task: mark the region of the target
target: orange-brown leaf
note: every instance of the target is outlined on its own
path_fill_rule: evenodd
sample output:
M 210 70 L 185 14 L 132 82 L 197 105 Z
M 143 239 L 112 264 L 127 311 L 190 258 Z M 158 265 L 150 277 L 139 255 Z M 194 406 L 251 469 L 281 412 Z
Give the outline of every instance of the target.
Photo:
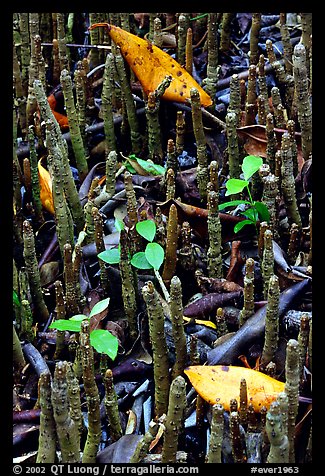
M 41 164 L 42 158 L 38 162 L 38 169 L 40 188 L 40 199 L 43 206 L 47 211 L 54 215 L 55 212 L 54 207 L 52 191 L 52 182 L 51 177 L 49 173 Z
M 196 88 L 199 92 L 202 105 L 206 107 L 212 105 L 212 100 L 209 96 L 186 70 L 168 54 L 148 41 L 130 33 L 118 27 L 104 23 L 100 23 L 91 25 L 90 30 L 99 27 L 106 27 L 112 40 L 120 47 L 123 56 L 139 80 L 146 94 L 152 93 L 167 75 L 171 75 L 173 79 L 170 85 L 165 92 L 162 97 L 167 100 L 182 102 L 186 102 L 190 97 L 190 88 Z
M 219 365 L 221 366 L 191 366 L 184 370 L 194 388 L 202 398 L 212 405 L 216 403 L 221 403 L 228 412 L 230 400 L 235 398 L 240 406 L 240 382 L 242 378 L 245 378 L 247 386 L 248 403 L 252 403 L 255 411 L 259 412 L 262 406 L 269 408 L 270 404 L 276 399 L 279 393 L 284 391 L 285 384 L 258 371 L 244 367 Z

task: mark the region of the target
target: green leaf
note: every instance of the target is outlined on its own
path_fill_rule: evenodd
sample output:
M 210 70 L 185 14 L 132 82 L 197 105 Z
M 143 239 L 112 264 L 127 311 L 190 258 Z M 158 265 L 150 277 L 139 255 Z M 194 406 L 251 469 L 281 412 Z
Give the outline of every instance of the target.
M 102 300 L 95 304 L 91 311 L 89 315 L 89 318 L 106 310 L 109 304 L 110 300 L 110 298 L 109 297 L 103 300 Z
M 141 167 L 147 172 L 153 175 L 162 175 L 165 173 L 165 169 L 163 166 L 138 158 L 133 154 L 129 156 L 130 159 L 135 160 L 136 160 Z
M 118 339 L 109 332 L 110 331 L 98 329 L 94 330 L 90 333 L 90 344 L 94 347 L 97 352 L 106 354 L 113 360 L 115 359 L 117 354 L 118 348 Z
M 124 222 L 123 221 L 118 219 L 119 218 L 115 218 L 115 227 L 117 231 L 121 231 L 124 230 L 125 226 Z
M 219 211 L 224 210 L 226 208 L 233 206 L 237 206 L 241 204 L 249 204 L 250 206 L 250 202 L 245 200 L 234 200 L 232 201 L 226 202 L 219 205 Z
M 248 225 L 255 225 L 255 224 L 252 220 L 246 219 L 248 220 L 243 220 L 237 223 L 234 228 L 234 232 L 237 233 L 245 226 Z
M 244 211 L 240 213 L 245 216 L 249 219 L 256 223 L 258 219 L 258 214 L 256 210 L 253 209 L 255 208 L 249 208 Z
M 246 187 L 249 185 L 249 182 L 245 180 L 239 179 L 230 179 L 226 182 L 226 186 L 227 190 L 225 194 L 226 196 L 239 193 L 240 192 Z
M 19 308 L 21 305 L 18 295 L 17 294 L 13 289 L 13 303 L 17 305 Z
M 128 172 L 132 174 L 136 174 L 137 173 L 133 166 L 129 163 L 131 162 L 125 161 L 123 164 Z
M 255 207 L 261 219 L 261 221 L 266 221 L 268 224 L 270 219 L 270 214 L 268 209 L 264 203 L 260 202 L 254 202 Z
M 118 248 L 114 248 L 112 249 L 106 250 L 98 254 L 98 258 L 99 258 L 103 261 L 109 264 L 116 264 L 120 262 L 120 251 Z
M 159 270 L 160 267 L 164 260 L 164 254 L 165 256 L 164 249 L 157 243 L 150 243 L 146 245 L 145 255 L 148 261 L 153 267 L 155 270 Z
M 136 225 L 136 229 L 139 234 L 147 240 L 151 242 L 152 242 L 155 236 L 156 232 L 156 225 L 154 221 L 152 220 L 143 220 L 145 221 L 138 222 Z
M 59 319 L 50 324 L 49 328 L 54 329 L 56 329 L 61 331 L 80 332 L 81 326 L 81 321 Z
M 78 314 L 76 315 L 75 315 L 69 318 L 70 321 L 76 321 L 80 322 L 84 320 L 84 319 L 88 319 L 88 317 L 82 314 Z
M 135 267 L 139 269 L 152 269 L 153 266 L 149 263 L 145 255 L 145 252 L 139 252 L 134 254 L 131 260 L 131 264 Z
M 260 167 L 263 163 L 263 159 L 260 157 L 252 155 L 250 155 L 245 157 L 242 164 L 242 168 L 244 175 L 245 180 L 248 180 L 252 175 L 258 171 Z

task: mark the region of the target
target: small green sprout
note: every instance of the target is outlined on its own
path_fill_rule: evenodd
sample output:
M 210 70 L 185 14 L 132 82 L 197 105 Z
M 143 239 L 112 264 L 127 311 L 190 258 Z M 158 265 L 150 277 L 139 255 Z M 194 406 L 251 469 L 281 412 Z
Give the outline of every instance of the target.
M 237 194 L 246 189 L 249 199 L 247 200 L 235 200 L 218 205 L 220 211 L 231 206 L 237 206 L 241 204 L 249 205 L 249 208 L 241 212 L 246 218 L 235 225 L 234 229 L 235 233 L 239 232 L 245 225 L 254 225 L 257 230 L 257 225 L 259 218 L 263 221 L 269 222 L 270 217 L 268 209 L 262 202 L 254 201 L 252 198 L 249 186 L 249 180 L 259 169 L 263 163 L 262 157 L 250 155 L 244 158 L 242 165 L 242 169 L 244 176 L 244 180 L 240 179 L 229 179 L 226 184 L 226 196 Z
M 86 319 L 88 319 L 104 311 L 109 305 L 110 298 L 102 300 L 95 304 L 88 316 L 81 314 L 75 315 L 68 319 L 59 319 L 53 322 L 48 328 L 55 329 L 62 331 L 80 332 L 81 328 L 81 322 Z M 118 339 L 107 330 L 95 329 L 90 332 L 90 343 L 97 352 L 107 354 L 113 361 L 116 357 L 118 348 Z

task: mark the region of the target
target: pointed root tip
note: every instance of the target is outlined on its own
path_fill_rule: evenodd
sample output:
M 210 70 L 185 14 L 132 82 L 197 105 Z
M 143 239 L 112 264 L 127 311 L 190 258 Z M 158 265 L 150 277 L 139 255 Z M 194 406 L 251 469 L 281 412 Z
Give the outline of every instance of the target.
M 107 29 L 109 32 L 111 28 L 110 24 L 106 23 L 96 23 L 94 24 L 89 27 L 88 26 L 88 30 L 92 30 L 98 27 L 102 27 L 107 28 Z

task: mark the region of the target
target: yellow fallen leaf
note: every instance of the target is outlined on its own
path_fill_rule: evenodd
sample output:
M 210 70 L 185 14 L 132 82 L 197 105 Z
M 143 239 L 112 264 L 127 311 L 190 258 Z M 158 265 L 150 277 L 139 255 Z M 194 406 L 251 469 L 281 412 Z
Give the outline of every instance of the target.
M 43 206 L 47 211 L 54 215 L 55 213 L 53 200 L 52 187 L 52 182 L 51 177 L 48 171 L 41 165 L 42 157 L 38 162 L 38 169 L 40 188 L 40 199 Z
M 197 324 L 206 326 L 211 328 L 216 329 L 216 325 L 212 322 L 207 320 L 203 320 L 195 319 L 195 323 Z M 184 316 L 183 315 L 183 319 L 187 322 L 190 322 L 191 320 L 191 318 Z
M 220 365 L 221 366 L 191 366 L 184 370 L 194 388 L 202 398 L 212 405 L 216 403 L 221 403 L 228 412 L 230 400 L 235 398 L 240 406 L 240 382 L 242 378 L 245 378 L 247 386 L 248 404 L 252 403 L 255 411 L 259 412 L 262 406 L 269 408 L 270 404 L 276 399 L 279 393 L 284 391 L 285 384 L 258 371 L 244 367 Z
M 190 89 L 195 88 L 199 91 L 201 103 L 204 107 L 211 106 L 212 100 L 210 97 L 184 68 L 168 54 L 148 41 L 130 33 L 116 26 L 105 23 L 95 23 L 89 29 L 91 30 L 97 27 L 103 27 L 107 28 L 109 34 L 112 39 L 121 50 L 123 56 L 137 77 L 146 93 L 153 92 L 167 75 L 171 75 L 173 79 L 170 85 L 165 92 L 162 97 L 167 100 L 182 102 L 186 102 L 190 97 Z

